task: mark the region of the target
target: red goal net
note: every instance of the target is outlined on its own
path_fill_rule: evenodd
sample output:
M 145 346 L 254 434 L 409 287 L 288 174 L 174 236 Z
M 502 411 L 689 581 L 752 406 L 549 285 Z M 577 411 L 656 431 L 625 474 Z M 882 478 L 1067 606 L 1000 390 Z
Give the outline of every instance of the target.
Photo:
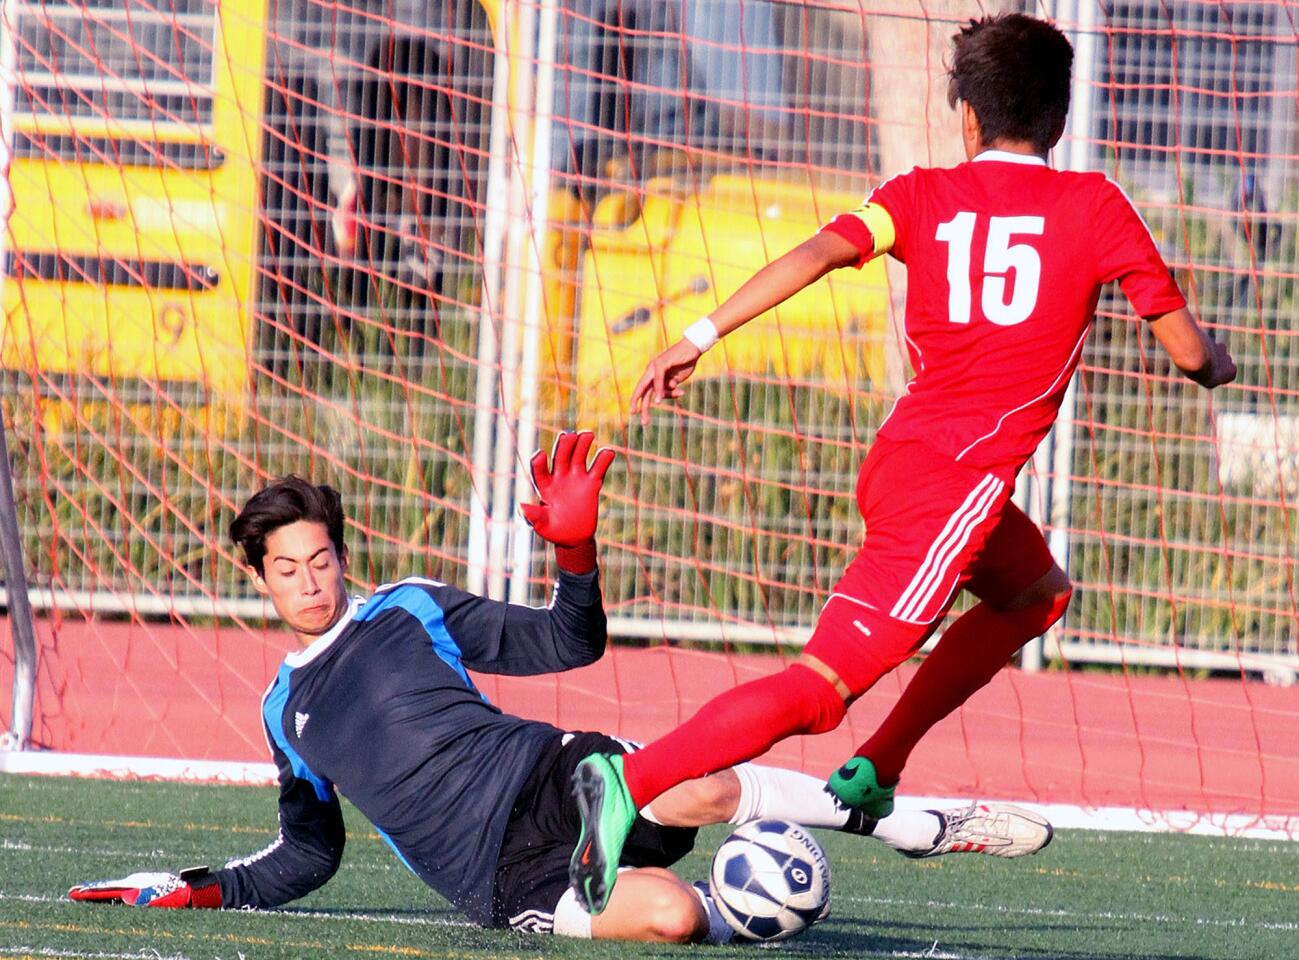
M 600 531 L 603 583 L 615 646 L 601 664 L 564 676 L 481 683 L 500 706 L 563 725 L 651 738 L 724 686 L 771 671 L 800 646 L 861 535 L 852 483 L 880 420 L 909 377 L 898 328 L 905 277 L 880 263 L 830 276 L 711 352 L 681 403 L 629 421 L 627 397 L 649 358 L 748 277 L 896 171 L 960 160 L 956 119 L 945 103 L 944 57 L 952 32 L 987 4 L 594 0 L 405 2 L 382 0 L 11 0 L 3 9 L 0 110 L 8 167 L 0 376 L 39 644 L 31 744 L 63 752 L 244 761 L 266 759 L 256 704 L 289 642 L 239 569 L 226 529 L 240 503 L 269 478 L 296 471 L 344 492 L 355 591 L 414 573 L 518 602 L 543 602 L 554 570 L 516 511 L 530 495 L 526 459 L 564 427 L 587 426 L 620 455 L 606 488 Z M 1106 171 L 1132 195 L 1196 311 L 1238 359 L 1240 380 L 1210 396 L 1179 380 L 1118 291 L 1107 291 L 1058 427 L 1025 472 L 1016 494 L 1078 586 L 1065 620 L 921 745 L 903 788 L 911 794 L 972 795 L 1156 811 L 1165 825 L 1290 830 L 1299 809 L 1293 685 L 1299 665 L 1299 365 L 1296 8 L 1287 2 L 1055 2 L 1032 7 L 1064 28 L 1076 49 L 1072 115 L 1054 165 Z M 910 674 L 907 667 L 867 695 L 835 736 L 780 747 L 774 759 L 823 773 L 874 727 Z M 13 676 L 13 650 L 0 645 L 0 679 Z

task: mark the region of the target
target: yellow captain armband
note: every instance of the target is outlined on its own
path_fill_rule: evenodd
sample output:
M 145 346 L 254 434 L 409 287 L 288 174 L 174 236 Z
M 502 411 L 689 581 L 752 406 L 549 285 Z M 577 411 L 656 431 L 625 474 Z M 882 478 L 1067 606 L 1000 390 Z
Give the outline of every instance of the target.
M 885 208 L 867 201 L 849 213 L 861 220 L 869 230 L 874 242 L 873 256 L 878 256 L 890 251 L 896 239 L 896 230 L 891 216 Z

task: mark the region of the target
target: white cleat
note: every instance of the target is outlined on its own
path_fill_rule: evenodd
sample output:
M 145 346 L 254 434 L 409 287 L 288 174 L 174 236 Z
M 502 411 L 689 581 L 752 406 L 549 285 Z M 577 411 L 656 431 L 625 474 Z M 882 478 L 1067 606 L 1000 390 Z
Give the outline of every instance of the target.
M 1048 845 L 1053 837 L 1053 828 L 1047 820 L 1038 814 L 1017 806 L 1001 803 L 973 802 L 969 807 L 930 812 L 939 817 L 941 828 L 931 847 L 921 849 L 900 851 L 906 856 L 917 859 L 934 857 L 952 853 L 970 852 L 1005 858 L 1014 858 L 1034 854 Z

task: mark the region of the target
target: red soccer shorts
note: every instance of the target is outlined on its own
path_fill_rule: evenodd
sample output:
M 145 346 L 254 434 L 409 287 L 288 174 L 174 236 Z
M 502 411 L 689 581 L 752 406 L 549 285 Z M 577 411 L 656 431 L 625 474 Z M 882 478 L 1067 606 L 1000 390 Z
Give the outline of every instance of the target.
M 1010 500 L 1012 478 L 967 467 L 919 442 L 881 440 L 873 445 L 858 477 L 857 501 L 867 528 L 864 543 L 822 610 L 806 652 L 832 668 L 856 696 L 917 651 L 932 632 L 963 586 L 997 606 L 1022 592 L 1048 571 L 1054 562 L 1040 530 Z

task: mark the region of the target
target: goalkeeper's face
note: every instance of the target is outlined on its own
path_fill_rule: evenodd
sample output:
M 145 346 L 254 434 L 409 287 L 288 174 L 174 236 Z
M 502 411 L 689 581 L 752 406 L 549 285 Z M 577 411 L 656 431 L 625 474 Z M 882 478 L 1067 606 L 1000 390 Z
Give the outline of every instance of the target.
M 330 629 L 346 611 L 348 602 L 344 578 L 347 565 L 346 550 L 341 557 L 336 550 L 324 523 L 302 520 L 280 527 L 266 537 L 266 551 L 261 574 L 251 571 L 256 590 L 270 599 L 277 613 L 304 645 Z

